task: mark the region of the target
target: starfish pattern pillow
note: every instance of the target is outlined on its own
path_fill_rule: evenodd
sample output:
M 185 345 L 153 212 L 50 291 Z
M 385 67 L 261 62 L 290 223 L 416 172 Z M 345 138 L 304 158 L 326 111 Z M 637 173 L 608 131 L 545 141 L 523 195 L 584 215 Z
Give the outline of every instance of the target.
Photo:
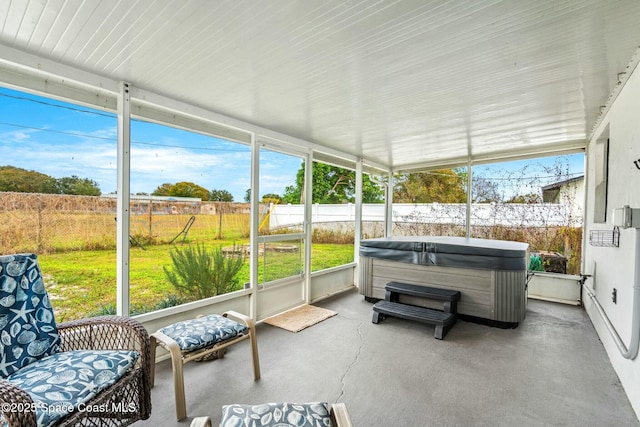
M 42 358 L 55 353 L 59 350 L 60 340 L 51 304 L 45 288 L 36 254 L 17 254 L 13 255 L 0 256 L 0 377 L 5 378 L 31 363 Z

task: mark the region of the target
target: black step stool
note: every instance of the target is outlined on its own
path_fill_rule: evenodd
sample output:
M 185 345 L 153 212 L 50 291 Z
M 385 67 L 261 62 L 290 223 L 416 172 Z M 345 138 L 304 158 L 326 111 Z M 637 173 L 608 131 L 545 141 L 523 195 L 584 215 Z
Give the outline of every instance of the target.
M 372 306 L 374 311 L 372 322 L 377 324 L 387 316 L 391 316 L 410 320 L 414 320 L 433 325 L 435 326 L 435 332 L 434 337 L 442 340 L 449 330 L 457 320 L 457 302 L 460 298 L 460 292 L 446 289 L 396 282 L 390 282 L 385 287 L 386 293 L 384 301 L 379 301 Z M 443 311 L 400 303 L 398 298 L 401 294 L 419 297 L 434 300 L 443 301 Z

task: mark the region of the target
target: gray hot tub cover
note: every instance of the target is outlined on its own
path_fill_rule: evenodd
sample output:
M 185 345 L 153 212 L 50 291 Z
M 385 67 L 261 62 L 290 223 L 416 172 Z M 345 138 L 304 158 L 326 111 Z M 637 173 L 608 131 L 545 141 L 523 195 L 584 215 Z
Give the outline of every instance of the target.
M 388 260 L 425 265 L 432 265 L 452 267 L 516 271 L 527 271 L 528 244 L 518 242 L 443 236 L 398 236 L 385 238 L 367 239 L 360 242 L 359 256 L 384 259 Z

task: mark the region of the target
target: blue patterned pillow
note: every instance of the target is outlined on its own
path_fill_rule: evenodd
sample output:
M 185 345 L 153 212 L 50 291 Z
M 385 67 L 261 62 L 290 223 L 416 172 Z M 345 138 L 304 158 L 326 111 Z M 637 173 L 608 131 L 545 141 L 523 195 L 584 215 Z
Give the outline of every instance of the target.
M 41 272 L 35 254 L 18 254 L 14 255 L 0 256 L 0 377 L 7 377 L 18 370 L 39 359 L 57 352 L 59 348 L 60 340 L 51 305 L 45 289 Z
M 177 342 L 182 351 L 194 351 L 235 337 L 247 333 L 248 327 L 224 316 L 215 314 L 175 323 L 159 330 Z
M 92 408 L 89 401 L 103 390 L 112 385 L 132 368 L 139 357 L 139 353 L 134 351 L 114 350 L 79 350 L 61 352 L 41 359 L 29 365 L 6 379 L 26 391 L 33 400 L 38 427 L 44 427 L 52 425 L 74 410 L 91 411 Z M 123 402 L 121 406 L 108 409 L 114 411 L 133 411 L 137 408 L 130 402 Z
M 331 427 L 331 421 L 327 402 L 311 402 L 309 403 L 272 403 L 253 405 L 232 404 L 223 406 L 222 411 L 222 419 L 220 427 L 236 427 L 241 426 L 264 427 Z

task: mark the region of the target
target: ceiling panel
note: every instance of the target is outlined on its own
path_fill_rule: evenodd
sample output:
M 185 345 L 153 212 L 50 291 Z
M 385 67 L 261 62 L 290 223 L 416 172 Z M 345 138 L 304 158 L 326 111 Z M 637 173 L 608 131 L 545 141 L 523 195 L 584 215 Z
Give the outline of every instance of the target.
M 144 90 L 218 113 L 395 169 L 458 162 L 462 159 L 501 157 L 510 151 L 518 155 L 582 146 L 640 42 L 640 3 L 636 0 L 557 0 L 355 1 L 304 1 L 110 0 L 0 1 L 0 45 L 113 80 L 125 80 Z

